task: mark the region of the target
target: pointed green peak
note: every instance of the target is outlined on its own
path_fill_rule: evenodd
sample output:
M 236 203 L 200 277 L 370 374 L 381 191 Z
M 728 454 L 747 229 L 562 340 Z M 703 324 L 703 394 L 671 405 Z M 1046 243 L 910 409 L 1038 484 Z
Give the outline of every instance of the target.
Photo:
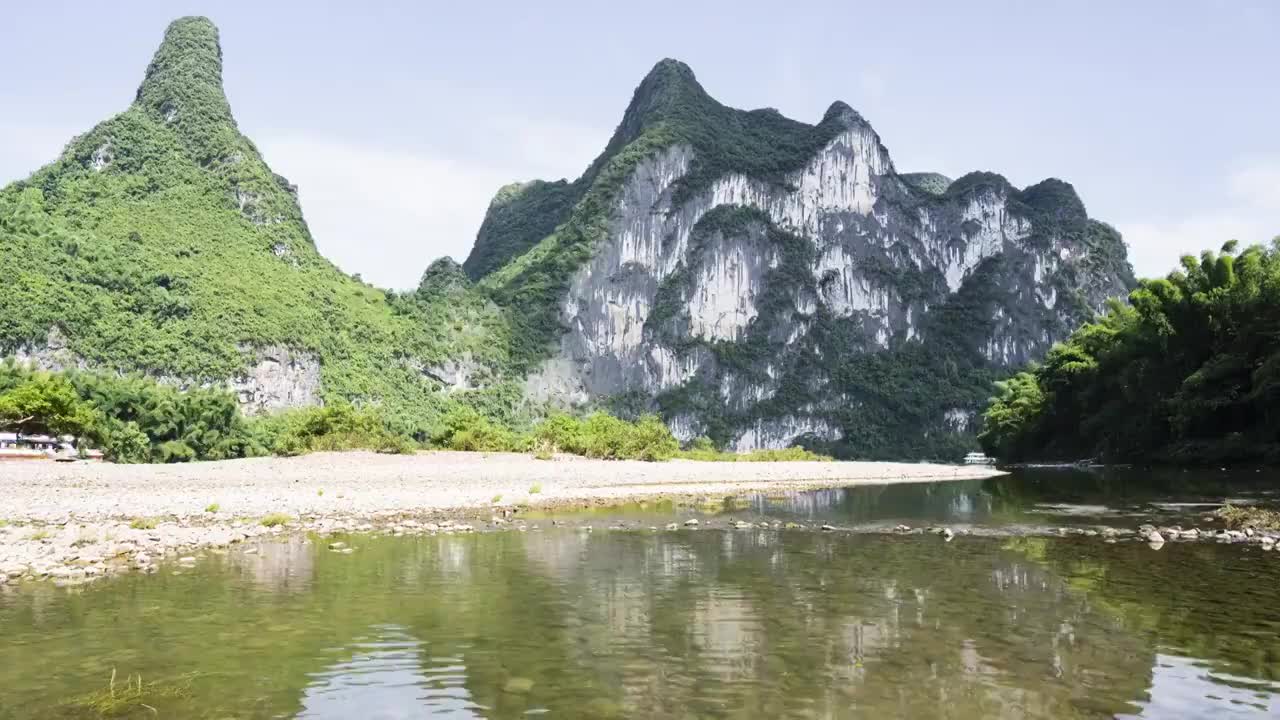
M 695 121 L 709 105 L 718 105 L 705 91 L 697 81 L 692 70 L 685 63 L 669 58 L 658 62 L 644 78 L 636 89 L 619 126 L 606 151 L 606 156 L 640 136 L 644 130 L 664 121 Z
M 628 112 L 646 115 L 668 112 L 681 103 L 703 98 L 707 95 L 688 65 L 678 60 L 668 58 L 659 61 L 645 77 L 637 88 Z
M 855 110 L 845 102 L 837 100 L 833 102 L 824 115 L 823 119 L 823 123 L 838 123 L 846 127 L 851 127 L 867 124 L 866 120 Z
M 222 57 L 217 27 L 205 17 L 183 17 L 171 23 L 146 72 L 146 76 L 138 90 L 135 103 L 155 118 L 192 135 L 187 139 L 199 142 L 200 138 L 225 127 L 234 128 L 234 121 L 222 85 Z

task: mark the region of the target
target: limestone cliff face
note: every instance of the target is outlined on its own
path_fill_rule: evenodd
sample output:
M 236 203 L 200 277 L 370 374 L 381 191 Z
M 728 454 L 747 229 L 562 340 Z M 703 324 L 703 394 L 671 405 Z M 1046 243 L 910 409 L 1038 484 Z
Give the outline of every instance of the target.
M 1071 186 L 1053 179 L 1020 191 L 996 174 L 976 173 L 952 182 L 935 174 L 899 175 L 874 129 L 847 106 L 836 104 L 823 122 L 839 129 L 801 168 L 770 180 L 730 171 L 689 194 L 686 182 L 699 157 L 692 144 L 675 143 L 647 156 L 626 176 L 589 260 L 574 272 L 559 310 L 563 327 L 557 351 L 528 381 L 528 393 L 537 399 L 577 403 L 621 398 L 657 406 L 683 439 L 706 434 L 740 450 L 783 447 L 799 440 L 815 446 L 844 446 L 852 454 L 884 454 L 884 433 L 914 433 L 918 448 L 952 448 L 966 444 L 991 377 L 1041 355 L 1110 297 L 1124 294 L 1132 280 L 1118 234 L 1089 218 Z M 894 399 L 936 385 L 935 398 Z
M 234 394 L 242 410 L 249 414 L 260 414 L 322 404 L 320 361 L 315 354 L 280 345 L 259 348 L 241 347 L 245 362 L 244 369 L 225 380 L 197 379 L 148 372 L 149 377 L 159 382 L 181 388 L 202 387 L 223 387 Z M 102 370 L 97 365 L 82 358 L 70 347 L 68 339 L 55 324 L 42 342 L 22 344 L 12 348 L 0 347 L 0 358 L 12 358 L 15 362 L 51 372 L 70 370 Z

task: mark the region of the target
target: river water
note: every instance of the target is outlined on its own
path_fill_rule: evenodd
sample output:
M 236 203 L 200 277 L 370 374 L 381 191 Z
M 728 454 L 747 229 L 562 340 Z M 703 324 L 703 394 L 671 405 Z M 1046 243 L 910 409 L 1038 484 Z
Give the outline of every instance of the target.
M 1098 537 L 1050 538 L 1026 534 L 1042 527 L 1134 527 L 1141 522 L 1200 524 L 1202 515 L 1224 500 L 1275 503 L 1280 477 L 1266 473 L 1022 473 L 987 481 L 876 487 L 752 497 L 694 508 L 640 505 L 560 518 L 572 527 L 553 527 L 545 517 L 538 531 L 394 538 L 346 537 L 356 550 L 346 556 L 302 540 L 263 545 L 257 554 L 207 555 L 192 569 L 169 567 L 152 576 L 128 575 L 73 589 L 40 584 L 0 588 L 0 718 L 160 717 L 165 718 L 563 718 L 1280 718 L 1280 552 L 1213 543 L 1105 543 Z M 975 531 L 947 543 L 938 536 L 725 528 L 725 518 L 823 523 L 857 529 L 934 524 Z M 700 530 L 648 530 L 692 516 L 704 518 Z

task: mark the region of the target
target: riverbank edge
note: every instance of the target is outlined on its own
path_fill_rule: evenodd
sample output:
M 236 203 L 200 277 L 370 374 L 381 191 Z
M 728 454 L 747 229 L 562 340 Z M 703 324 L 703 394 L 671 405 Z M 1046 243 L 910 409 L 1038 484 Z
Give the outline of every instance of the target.
M 258 541 L 340 533 L 453 533 L 530 528 L 516 519 L 534 511 L 544 514 L 644 502 L 707 506 L 734 497 L 854 486 L 979 480 L 1007 474 L 992 467 L 870 462 L 704 462 L 683 460 L 655 463 L 558 458 L 560 462 L 534 460 L 525 455 L 436 452 L 408 456 L 378 456 L 371 453 L 325 453 L 299 458 L 198 463 L 185 466 L 54 464 L 18 468 L 0 475 L 0 495 L 8 496 L 0 521 L 0 584 L 47 579 L 72 585 L 127 571 L 154 572 L 163 561 L 191 562 L 197 553 L 249 545 Z M 359 472 L 362 465 L 369 474 L 360 487 L 325 498 L 324 490 L 315 489 L 345 472 Z M 198 512 L 192 500 L 233 492 L 243 495 L 228 512 L 214 503 Z M 126 511 L 131 493 L 134 501 L 148 500 L 145 512 Z M 458 472 L 474 472 L 475 481 L 458 480 Z

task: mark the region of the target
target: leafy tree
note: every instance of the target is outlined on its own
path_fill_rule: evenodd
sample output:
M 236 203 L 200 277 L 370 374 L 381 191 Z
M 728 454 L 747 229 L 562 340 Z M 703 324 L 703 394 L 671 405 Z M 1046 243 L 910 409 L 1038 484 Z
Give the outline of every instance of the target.
M 81 436 L 87 433 L 99 419 L 92 408 L 82 401 L 70 383 L 62 376 L 41 372 L 32 374 L 23 382 L 14 384 L 0 395 L 0 428 L 10 429 L 29 434 L 45 433 L 58 436 L 65 435 Z
M 1176 462 L 1280 461 L 1280 289 L 1280 241 L 1278 237 L 1269 247 L 1252 246 L 1240 251 L 1235 241 L 1227 242 L 1220 251 L 1182 258 L 1181 268 L 1160 279 L 1145 280 L 1130 294 L 1128 304 L 1114 303 L 1103 317 L 1078 329 L 1067 341 L 1051 349 L 1043 364 L 998 385 L 999 394 L 989 402 L 981 442 L 988 452 L 1006 459 L 1065 459 L 1092 456 L 1113 460 Z

